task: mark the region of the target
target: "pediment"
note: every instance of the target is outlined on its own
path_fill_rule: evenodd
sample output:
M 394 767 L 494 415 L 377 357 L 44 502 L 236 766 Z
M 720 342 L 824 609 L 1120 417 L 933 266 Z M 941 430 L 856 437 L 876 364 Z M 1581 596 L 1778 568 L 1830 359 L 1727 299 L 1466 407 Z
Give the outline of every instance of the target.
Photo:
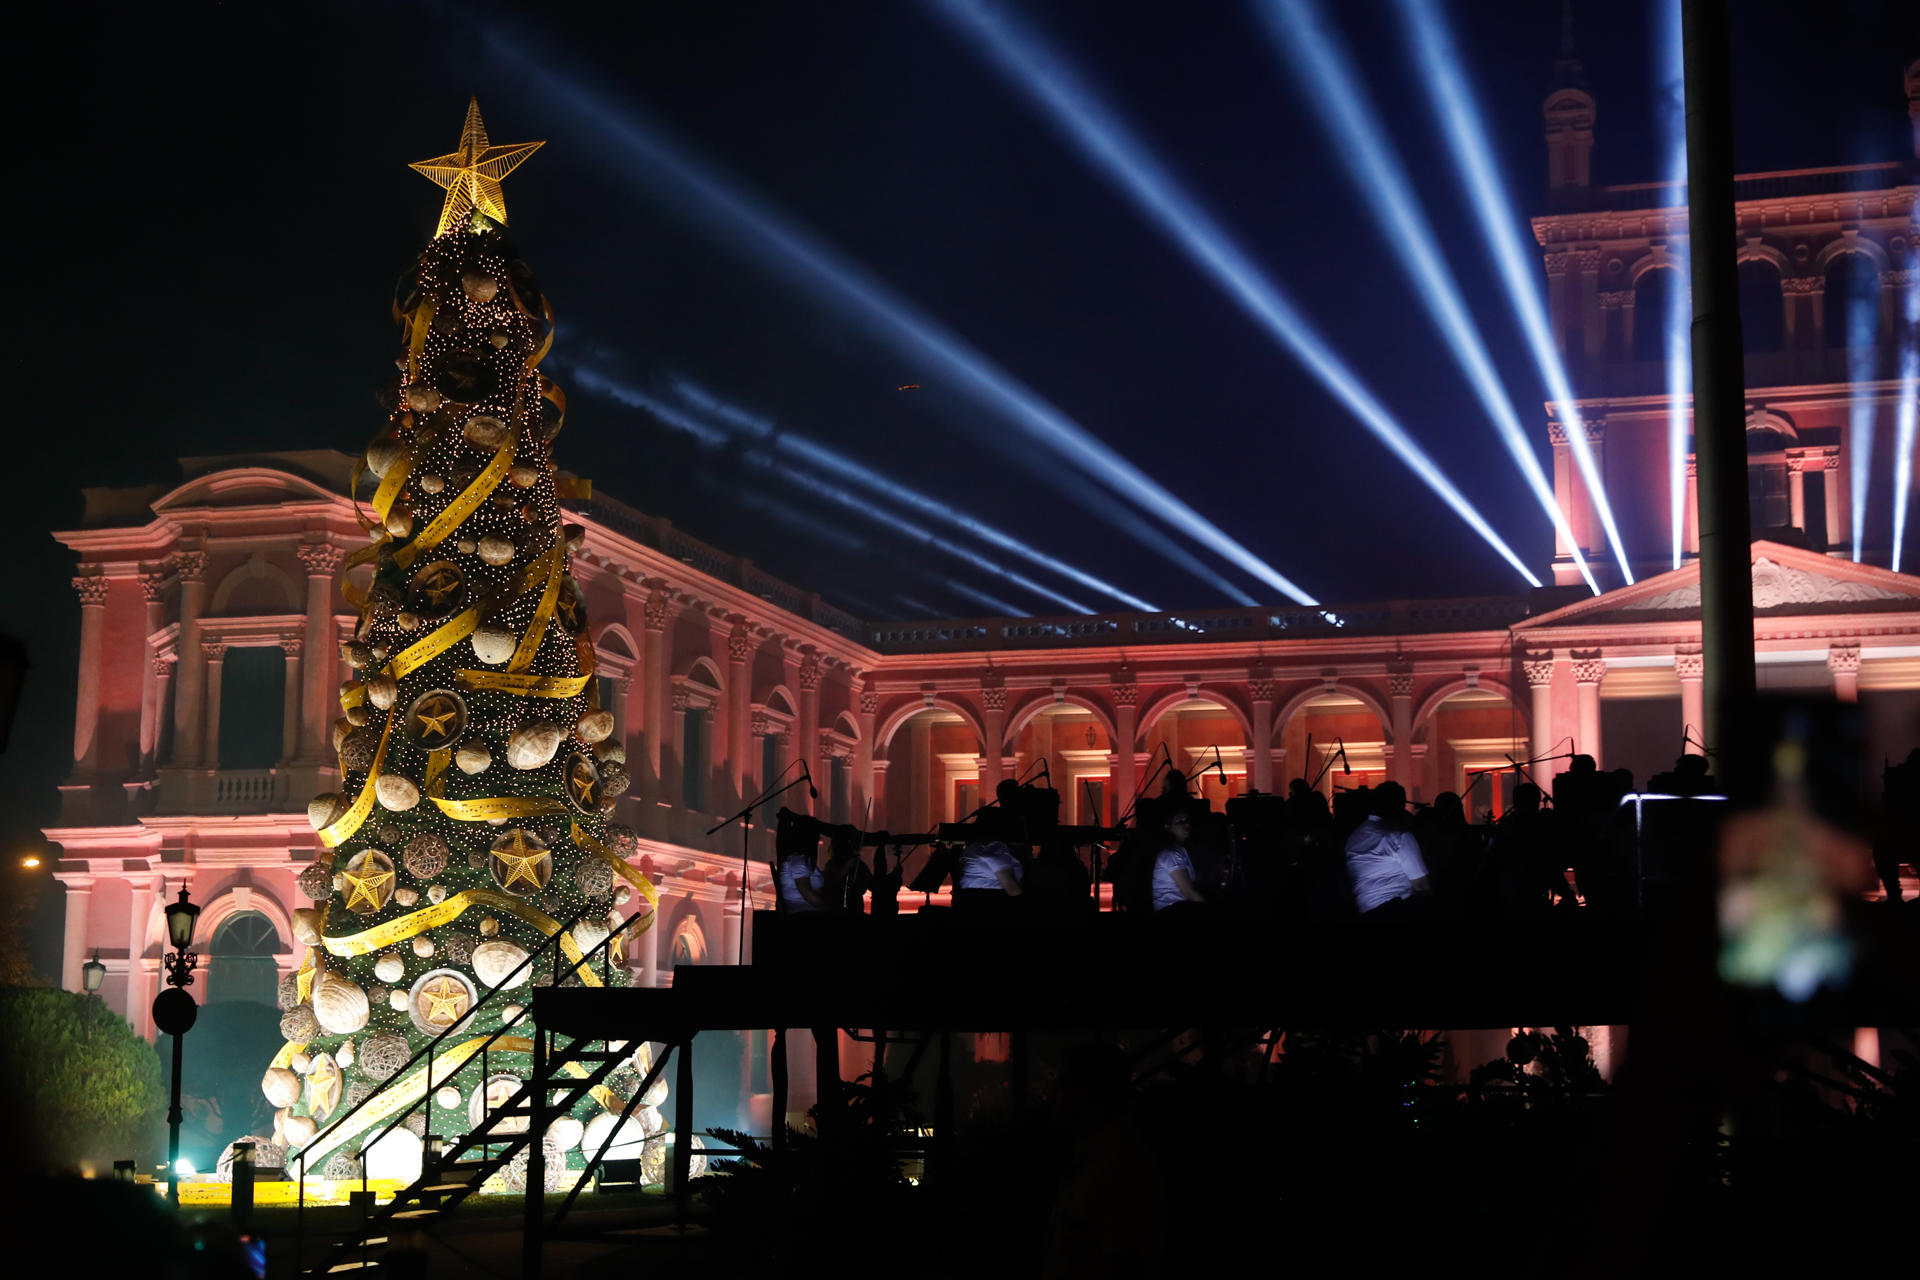
M 1920 578 L 1763 541 L 1753 543 L 1751 567 L 1755 617 L 1920 611 Z M 1701 604 L 1700 568 L 1696 561 L 1681 568 L 1523 622 L 1515 630 L 1554 626 L 1634 623 L 1698 618 Z
M 339 495 L 313 480 L 280 469 L 255 466 L 240 466 L 192 478 L 154 502 L 151 508 L 157 513 L 186 508 L 233 508 L 277 505 L 285 502 L 338 501 Z

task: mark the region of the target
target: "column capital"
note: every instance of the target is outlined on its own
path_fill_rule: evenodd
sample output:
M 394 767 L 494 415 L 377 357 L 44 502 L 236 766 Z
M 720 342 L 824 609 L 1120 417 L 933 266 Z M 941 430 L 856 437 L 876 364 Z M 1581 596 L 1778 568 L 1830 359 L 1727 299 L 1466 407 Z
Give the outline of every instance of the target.
M 1576 651 L 1570 655 L 1572 671 L 1577 682 L 1582 685 L 1599 685 L 1605 677 L 1606 665 L 1603 654 L 1597 650 L 1591 651 Z
M 1257 702 L 1272 702 L 1276 687 L 1270 671 L 1265 668 L 1254 668 L 1249 673 L 1247 684 L 1250 700 Z
M 1006 691 L 1003 685 L 987 683 L 984 678 L 980 692 L 980 698 L 983 709 L 989 712 L 999 713 L 1004 711 L 1006 703 Z
M 211 663 L 222 662 L 228 646 L 224 640 L 219 638 L 202 639 L 201 648 L 204 659 Z
M 1683 681 L 1699 681 L 1704 679 L 1704 657 L 1702 648 L 1690 647 L 1675 650 L 1675 669 L 1677 677 Z
M 625 696 L 629 693 L 634 679 L 629 672 L 609 677 L 617 695 Z
M 646 584 L 649 588 L 644 604 L 644 628 L 650 632 L 664 632 L 670 622 L 672 614 L 671 594 L 665 583 L 658 580 L 648 579 Z
M 689 709 L 690 701 L 688 692 L 683 687 L 676 687 L 672 693 L 670 701 L 673 712 L 683 714 Z
M 1124 681 L 1117 679 L 1110 685 L 1110 694 L 1117 708 L 1132 708 L 1136 706 L 1138 695 L 1138 686 L 1129 678 Z
M 1549 651 L 1535 651 L 1524 654 L 1521 663 L 1524 675 L 1529 685 L 1536 688 L 1550 685 L 1554 674 L 1555 660 L 1554 655 Z
M 1859 672 L 1861 657 L 1861 645 L 1857 642 L 1835 642 L 1830 645 L 1827 660 L 1829 671 L 1835 674 L 1850 674 Z
M 860 692 L 859 707 L 861 713 L 871 715 L 877 713 L 879 702 L 879 696 L 876 690 L 867 689 Z
M 1824 292 L 1824 278 L 1820 276 L 1788 276 L 1781 279 L 1782 292 L 1789 295 L 1810 295 Z
M 736 619 L 728 632 L 727 642 L 730 661 L 737 664 L 747 662 L 751 656 L 753 647 L 752 629 L 744 619 Z
M 1390 696 L 1394 698 L 1408 698 L 1412 697 L 1413 681 L 1413 675 L 1408 672 L 1390 672 L 1387 677 Z
M 279 638 L 279 646 L 288 659 L 298 659 L 302 656 L 304 648 L 304 636 L 298 632 L 290 632 L 282 634 Z
M 296 549 L 297 556 L 310 577 L 332 578 L 338 570 L 344 559 L 344 552 L 326 542 L 307 542 L 299 545 Z
M 71 582 L 83 608 L 104 608 L 108 592 L 108 580 L 98 570 L 73 577 Z
M 157 678 L 164 679 L 170 675 L 169 668 L 177 662 L 177 655 L 171 651 L 155 652 L 152 659 L 153 673 Z
M 809 652 L 805 656 L 798 667 L 797 678 L 801 691 L 806 692 L 817 690 L 821 677 L 821 664 L 818 654 Z
M 152 604 L 164 600 L 169 574 L 163 570 L 149 570 L 141 574 L 139 579 L 145 600 Z
M 183 583 L 203 581 L 208 557 L 204 551 L 183 551 L 175 554 L 172 561 L 174 570 Z

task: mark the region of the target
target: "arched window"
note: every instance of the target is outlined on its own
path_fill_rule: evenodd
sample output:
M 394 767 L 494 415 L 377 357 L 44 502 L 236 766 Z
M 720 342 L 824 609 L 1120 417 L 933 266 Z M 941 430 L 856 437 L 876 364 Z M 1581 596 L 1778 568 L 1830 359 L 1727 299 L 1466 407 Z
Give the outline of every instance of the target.
M 707 944 L 697 916 L 689 914 L 676 923 L 670 945 L 671 962 L 674 966 L 706 964 L 708 952 Z
M 1635 358 L 1644 361 L 1665 361 L 1667 354 L 1670 327 L 1678 317 L 1678 310 L 1684 305 L 1685 291 L 1678 270 L 1661 266 L 1644 272 L 1635 284 L 1633 321 Z
M 275 957 L 281 949 L 281 939 L 274 925 L 265 915 L 257 911 L 243 911 L 227 917 L 215 932 L 210 944 L 207 981 L 208 999 L 223 1002 L 249 1002 L 273 1006 L 277 1001 L 278 968 Z
M 1828 265 L 1824 289 L 1824 341 L 1828 348 L 1869 347 L 1877 340 L 1880 283 L 1877 267 L 1872 258 L 1862 253 L 1843 253 L 1835 256 Z
M 1784 342 L 1784 299 L 1779 272 L 1772 263 L 1762 260 L 1747 260 L 1738 266 L 1738 288 L 1744 347 L 1748 352 L 1769 353 L 1782 350 Z
M 285 669 L 284 653 L 278 646 L 231 647 L 224 654 L 219 714 L 218 768 L 225 769 L 264 769 L 276 766 L 281 759 Z

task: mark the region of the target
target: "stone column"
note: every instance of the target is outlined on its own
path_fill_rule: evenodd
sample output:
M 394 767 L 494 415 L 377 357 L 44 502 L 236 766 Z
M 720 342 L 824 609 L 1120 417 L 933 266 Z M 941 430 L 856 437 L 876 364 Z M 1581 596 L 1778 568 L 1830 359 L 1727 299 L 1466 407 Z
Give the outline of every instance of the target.
M 817 654 L 808 651 L 798 667 L 798 675 L 800 706 L 798 710 L 799 723 L 797 727 L 798 745 L 817 788 L 821 779 L 819 748 L 819 685 L 821 677 L 821 665 Z M 794 807 L 808 813 L 817 813 L 821 807 L 808 796 L 796 790 Z
M 671 686 L 670 628 L 672 620 L 671 599 L 663 581 L 648 579 L 649 593 L 644 605 L 645 633 L 642 656 L 644 699 L 645 761 L 654 784 L 669 804 L 678 805 L 681 797 L 667 786 L 667 769 L 679 746 L 668 748 L 669 712 L 674 706 L 674 692 Z M 671 726 L 677 730 L 680 722 L 676 713 Z
M 1252 731 L 1248 745 L 1248 775 L 1251 788 L 1270 795 L 1273 791 L 1272 729 L 1274 684 L 1269 669 L 1255 668 L 1249 672 L 1248 687 L 1252 718 Z
M 154 976 L 145 959 L 149 941 L 148 931 L 157 897 L 156 877 L 151 872 L 129 877 L 131 887 L 128 930 L 127 1019 L 144 1038 L 152 1039 L 151 1003 L 154 997 Z M 200 944 L 203 952 L 209 939 L 203 939 Z
M 633 748 L 632 740 L 634 729 L 632 710 L 636 683 L 630 671 L 611 677 L 611 683 L 614 693 L 612 710 L 615 716 L 615 740 L 631 752 Z
M 164 712 L 164 700 L 167 665 L 151 639 L 161 628 L 164 611 L 165 574 L 147 572 L 140 579 L 146 605 L 145 613 L 146 631 L 144 650 L 147 660 L 143 673 L 138 773 L 149 778 L 157 762 L 161 716 Z
M 872 775 L 872 789 L 870 794 L 873 798 L 871 822 L 871 827 L 876 830 L 889 829 L 887 793 L 887 772 L 890 760 L 875 759 L 871 761 Z
M 1835 447 L 1823 451 L 1823 477 L 1826 503 L 1827 545 L 1830 551 L 1847 545 L 1847 535 L 1842 533 L 1841 492 L 1839 480 L 1839 449 Z
M 981 747 L 980 781 L 981 803 L 985 803 L 994 795 L 1004 775 L 1006 690 L 997 676 L 983 677 L 980 692 L 985 739 Z
M 1789 485 L 1790 525 L 1806 532 L 1804 469 L 1806 460 L 1802 455 L 1789 454 L 1786 458 Z
M 98 771 L 99 701 L 108 581 L 97 570 L 71 579 L 80 601 L 81 613 L 78 683 L 73 750 L 76 777 L 90 777 Z
M 1390 672 L 1387 678 L 1390 693 L 1393 743 L 1389 776 L 1400 783 L 1410 799 L 1418 793 L 1420 779 L 1415 764 L 1412 748 L 1412 695 L 1413 677 L 1411 672 Z
M 659 985 L 659 956 L 667 912 L 664 897 L 656 911 L 654 924 L 631 941 L 632 954 L 629 966 L 638 970 L 636 985 L 645 988 L 652 988 Z M 653 879 L 658 887 L 662 878 L 656 875 Z
M 1702 754 L 1705 727 L 1704 692 L 1704 667 L 1703 652 L 1699 647 L 1676 650 L 1675 668 L 1681 687 L 1681 706 L 1685 744 L 1682 751 L 1688 754 Z
M 1697 459 L 1691 455 L 1686 459 L 1685 502 L 1683 517 L 1683 550 L 1697 556 L 1699 552 L 1699 521 Z
M 200 643 L 206 670 L 206 688 L 203 721 L 205 728 L 202 751 L 196 763 L 204 769 L 217 769 L 219 765 L 218 746 L 225 644 L 221 639 L 208 639 Z
M 177 655 L 172 653 L 156 653 L 152 661 L 154 688 L 152 703 L 152 716 L 153 722 L 151 740 L 143 733 L 143 757 L 145 769 L 150 770 L 170 761 L 161 762 L 159 749 L 162 735 L 162 717 L 166 714 L 168 694 L 172 684 Z
M 1859 642 L 1835 642 L 1830 645 L 1827 662 L 1832 678 L 1835 698 L 1844 703 L 1855 703 L 1858 698 L 1858 676 L 1861 658 Z
M 728 635 L 729 672 L 728 677 L 728 778 L 737 803 L 744 803 L 748 796 L 746 788 L 751 750 L 754 740 L 749 731 L 752 695 L 751 660 L 753 648 L 752 632 L 745 620 L 736 616 Z
M 1526 654 L 1522 661 L 1522 669 L 1528 684 L 1531 698 L 1531 757 L 1541 759 L 1551 754 L 1555 739 L 1552 720 L 1552 684 L 1556 662 L 1551 652 L 1541 651 Z
M 308 764 L 325 762 L 327 741 L 323 731 L 339 713 L 330 709 L 336 693 L 334 675 L 337 653 L 331 606 L 334 580 L 344 559 L 342 552 L 326 543 L 302 543 L 296 552 L 307 573 L 307 600 L 302 664 L 304 680 L 299 732 L 291 758 Z
M 89 938 L 91 896 L 94 880 L 91 875 L 61 875 L 66 890 L 61 985 L 63 990 L 76 993 L 83 989 L 82 965 L 86 961 Z
M 734 896 L 722 905 L 720 933 L 720 963 L 727 965 L 738 965 L 742 963 L 742 905 L 737 895 L 739 889 L 735 885 Z
M 281 758 L 283 765 L 294 763 L 304 735 L 312 732 L 312 726 L 303 725 L 301 716 L 302 688 L 301 674 L 304 639 L 301 633 L 282 634 L 280 640 L 285 666 L 283 682 L 283 740 Z
M 1125 811 L 1132 801 L 1136 787 L 1136 754 L 1135 743 L 1138 688 L 1129 671 L 1113 675 L 1110 691 L 1115 709 L 1117 740 L 1114 746 L 1116 764 L 1114 780 L 1115 790 L 1113 809 L 1116 815 Z
M 881 829 L 885 824 L 875 820 L 882 810 L 882 798 L 875 790 L 874 736 L 878 697 L 874 690 L 862 688 L 857 693 L 857 719 L 860 731 L 860 738 L 856 748 L 854 782 L 856 793 L 853 798 L 856 811 L 865 815 L 863 821 L 872 829 Z
M 175 731 L 172 762 L 186 768 L 198 765 L 202 758 L 205 699 L 205 655 L 202 649 L 200 623 L 205 607 L 205 552 L 182 552 L 176 559 L 176 569 L 181 582 L 181 602 L 176 650 L 179 656 L 175 697 Z
M 1580 272 L 1579 291 L 1583 348 L 1586 367 L 1597 368 L 1605 359 L 1605 338 L 1599 280 L 1603 254 L 1596 249 L 1575 250 L 1571 255 L 1572 265 Z
M 1605 659 L 1598 650 L 1572 654 L 1572 670 L 1578 685 L 1579 722 L 1576 752 L 1592 756 L 1597 768 L 1604 769 L 1601 738 L 1600 686 L 1605 674 Z
M 667 803 L 676 808 L 686 808 L 685 770 L 692 766 L 683 757 L 685 741 L 685 719 L 690 711 L 690 701 L 685 689 L 674 688 L 669 696 L 671 744 L 662 756 L 662 787 Z

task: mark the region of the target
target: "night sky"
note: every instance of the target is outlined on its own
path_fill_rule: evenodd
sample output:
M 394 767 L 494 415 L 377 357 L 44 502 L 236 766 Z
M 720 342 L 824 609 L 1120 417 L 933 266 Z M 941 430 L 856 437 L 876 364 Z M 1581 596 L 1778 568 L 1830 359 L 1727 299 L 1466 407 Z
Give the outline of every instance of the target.
M 861 612 L 908 597 L 955 616 L 982 610 L 915 572 L 930 566 L 1039 613 L 1055 607 L 877 530 L 583 387 L 582 365 L 664 399 L 676 375 L 784 427 L 827 442 L 1167 608 L 1225 605 L 1218 591 L 1082 513 L 1066 495 L 1087 480 L 1018 463 L 1023 447 L 996 419 L 713 224 L 572 103 L 660 135 L 944 324 L 1324 601 L 1508 590 L 1524 584 L 1179 253 L 953 27 L 916 2 L 617 6 L 175 5 L 132 10 L 40 5 L 15 40 L 34 68 L 9 78 L 16 319 L 14 461 L 2 627 L 30 644 L 35 679 L 0 772 L 1 829 L 26 832 L 52 816 L 51 778 L 22 754 L 60 755 L 70 718 L 77 621 L 69 555 L 46 535 L 78 521 L 81 485 L 167 482 L 180 455 L 301 448 L 359 449 L 383 419 L 374 397 L 397 348 L 388 310 L 393 282 L 432 230 L 442 193 L 405 164 L 454 149 L 468 94 L 477 94 L 494 142 L 548 141 L 505 186 L 512 233 L 557 307 L 553 370 L 572 397 L 559 459 L 608 493 Z M 1538 573 L 1551 555 L 1550 530 L 1379 241 L 1270 41 L 1246 4 L 1100 3 L 1020 7 L 1312 318 Z M 1735 45 L 1737 166 L 1746 171 L 1900 159 L 1910 154 L 1900 71 L 1920 48 L 1910 3 L 1740 1 Z M 1336 11 L 1530 429 L 1544 398 L 1465 208 L 1389 2 L 1351 0 Z M 1540 210 L 1545 168 L 1539 109 L 1560 34 L 1558 0 L 1448 4 L 1519 206 Z M 1598 103 L 1596 183 L 1653 179 L 1651 4 L 1577 4 L 1579 48 Z M 820 511 L 840 544 L 811 541 L 736 500 L 743 493 Z M 1262 601 L 1276 592 L 1229 573 Z

